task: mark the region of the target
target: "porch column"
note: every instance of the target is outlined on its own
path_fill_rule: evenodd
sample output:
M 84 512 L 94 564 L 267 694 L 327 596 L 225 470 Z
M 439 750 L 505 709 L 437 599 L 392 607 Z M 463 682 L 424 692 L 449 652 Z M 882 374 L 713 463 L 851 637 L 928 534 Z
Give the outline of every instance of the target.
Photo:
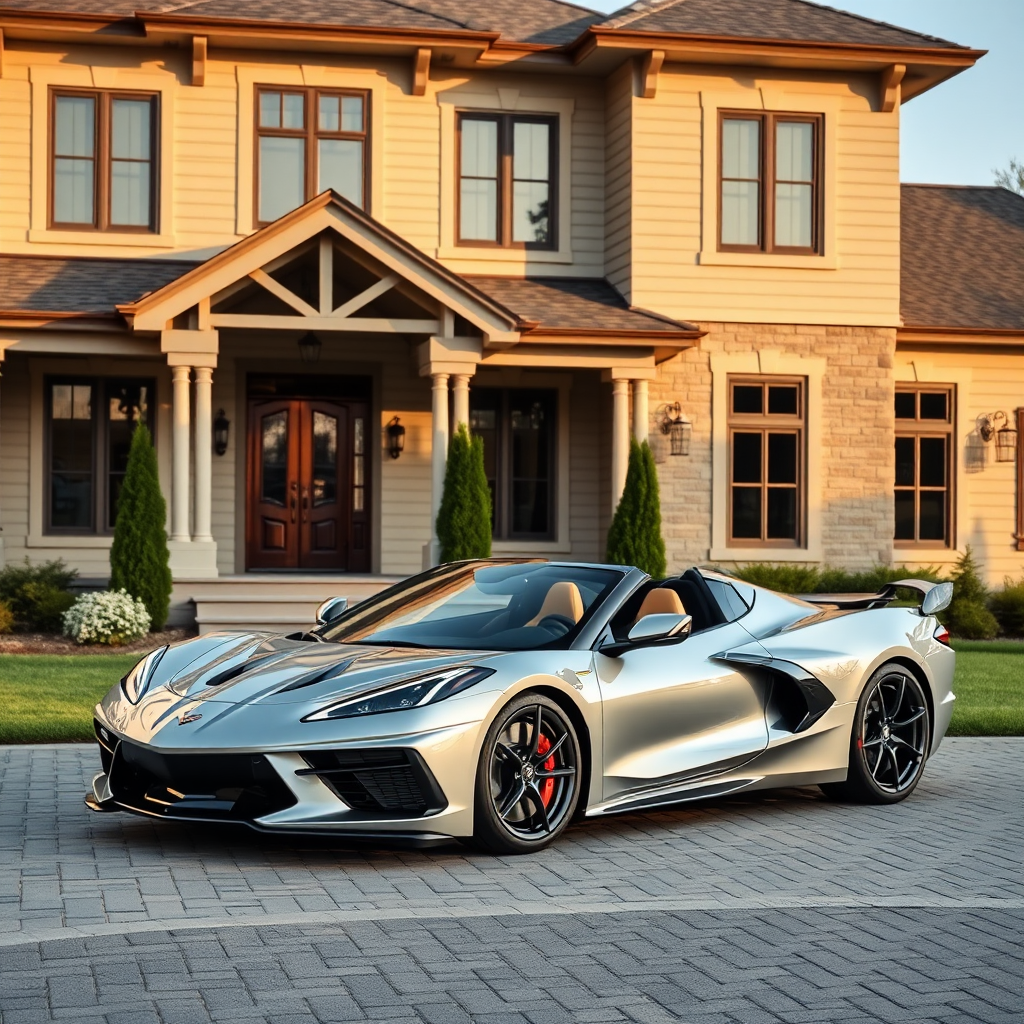
M 190 366 L 174 364 L 171 368 L 172 380 L 172 482 L 171 541 L 190 542 L 189 522 L 190 418 Z
M 457 432 L 459 423 L 464 423 L 469 427 L 469 383 L 472 375 L 465 373 L 457 373 L 452 376 L 453 390 L 453 416 L 452 420 L 454 428 Z
M 649 405 L 648 401 L 649 385 L 647 379 L 637 379 L 632 381 L 633 415 L 633 422 L 632 433 L 639 444 L 647 439 L 649 430 Z
M 431 548 L 432 564 L 437 564 L 440 556 L 436 522 L 441 503 L 446 465 L 447 451 L 449 440 L 448 373 L 432 373 L 432 437 L 431 460 L 432 469 L 431 506 Z
M 195 484 L 194 528 L 193 541 L 198 542 L 212 542 L 212 397 L 212 367 L 197 366 L 195 370 L 196 411 L 195 416 Z
M 617 507 L 624 489 L 628 466 L 629 448 L 629 380 L 615 377 L 612 381 L 613 408 L 612 429 L 612 486 L 611 501 L 613 512 Z

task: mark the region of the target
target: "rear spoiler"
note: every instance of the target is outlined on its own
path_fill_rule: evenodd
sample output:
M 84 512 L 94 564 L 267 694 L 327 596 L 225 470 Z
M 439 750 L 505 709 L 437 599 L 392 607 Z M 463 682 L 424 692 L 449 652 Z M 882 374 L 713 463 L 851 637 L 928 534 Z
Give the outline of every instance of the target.
M 933 615 L 949 606 L 953 592 L 953 584 L 948 582 L 938 584 L 920 579 L 904 579 L 888 584 L 875 594 L 808 594 L 796 595 L 802 600 L 817 605 L 828 605 L 844 610 L 861 610 L 885 607 L 895 599 L 899 589 L 909 589 L 918 592 L 922 597 L 922 602 L 919 610 L 922 615 Z

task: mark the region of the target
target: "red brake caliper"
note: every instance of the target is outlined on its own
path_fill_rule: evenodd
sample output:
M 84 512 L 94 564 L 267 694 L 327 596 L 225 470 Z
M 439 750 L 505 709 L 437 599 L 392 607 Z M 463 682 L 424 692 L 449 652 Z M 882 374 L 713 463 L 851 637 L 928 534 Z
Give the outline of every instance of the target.
M 555 778 L 546 778 L 541 781 L 539 788 L 540 795 L 543 803 L 546 809 L 549 804 L 553 795 L 555 782 Z M 547 736 L 541 733 L 538 743 L 538 754 L 544 754 L 553 746 Z M 543 763 L 544 770 L 552 770 L 555 766 L 555 759 L 553 755 Z

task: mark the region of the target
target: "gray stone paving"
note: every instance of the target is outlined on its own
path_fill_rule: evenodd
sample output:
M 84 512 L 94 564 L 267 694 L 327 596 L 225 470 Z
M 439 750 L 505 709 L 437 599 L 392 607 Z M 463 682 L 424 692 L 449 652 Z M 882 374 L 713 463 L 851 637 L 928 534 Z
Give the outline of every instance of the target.
M 267 1021 L 276 1024 L 374 1019 L 417 1022 L 685 1021 L 689 1022 L 1024 1021 L 1024 739 L 947 739 L 912 799 L 894 808 L 834 806 L 810 790 L 793 790 L 582 823 L 551 849 L 530 857 L 488 858 L 459 848 L 426 852 L 345 850 L 329 842 L 88 814 L 80 800 L 97 761 L 90 747 L 0 748 L 0 1024 L 29 1024 L 60 1019 L 147 1022 Z

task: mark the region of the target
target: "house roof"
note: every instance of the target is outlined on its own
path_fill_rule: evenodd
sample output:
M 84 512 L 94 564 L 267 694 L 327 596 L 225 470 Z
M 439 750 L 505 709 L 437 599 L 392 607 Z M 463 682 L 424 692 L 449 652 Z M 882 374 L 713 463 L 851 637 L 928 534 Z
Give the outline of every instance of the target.
M 901 313 L 905 326 L 1024 331 L 1024 197 L 1002 187 L 967 187 L 928 185 L 903 185 L 901 192 Z
M 640 0 L 612 14 L 597 27 L 656 33 L 806 41 L 811 42 L 904 47 L 938 47 L 961 48 L 955 43 L 804 0 Z
M 630 307 L 616 289 L 604 279 L 582 278 L 518 278 L 487 276 L 467 276 L 467 280 L 506 307 L 516 312 L 523 321 L 536 322 L 538 331 L 615 332 L 692 332 L 698 329 L 694 325 L 673 320 Z
M 736 39 L 764 39 L 913 48 L 959 48 L 957 44 L 803 0 L 638 0 L 607 17 L 564 0 L 369 0 L 293 0 L 285 7 L 273 0 L 0 0 L 0 11 L 145 18 L 146 13 L 184 22 L 205 19 L 406 30 L 499 32 L 503 41 L 558 46 L 570 44 L 590 29 L 724 37 Z

